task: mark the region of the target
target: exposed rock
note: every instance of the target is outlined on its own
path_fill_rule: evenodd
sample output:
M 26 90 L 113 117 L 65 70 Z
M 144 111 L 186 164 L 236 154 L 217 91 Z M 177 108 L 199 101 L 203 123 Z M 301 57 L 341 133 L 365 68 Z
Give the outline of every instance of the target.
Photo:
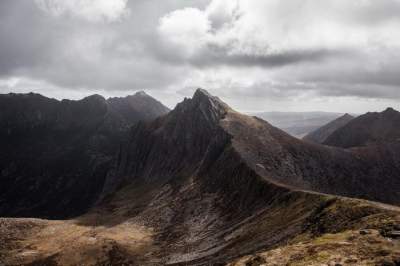
M 386 235 L 391 238 L 393 238 L 400 239 L 400 231 L 389 231 Z

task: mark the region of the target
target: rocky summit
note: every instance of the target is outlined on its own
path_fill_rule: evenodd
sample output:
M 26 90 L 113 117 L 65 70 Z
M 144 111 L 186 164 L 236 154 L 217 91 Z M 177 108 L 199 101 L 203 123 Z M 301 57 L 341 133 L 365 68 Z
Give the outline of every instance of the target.
M 246 265 L 398 265 L 400 261 L 400 243 L 395 233 L 400 229 L 399 188 L 398 146 L 379 146 L 348 149 L 330 147 L 298 140 L 258 118 L 237 113 L 218 98 L 199 88 L 191 99 L 186 99 L 170 112 L 151 121 L 142 121 L 135 124 L 122 142 L 113 164 L 109 166 L 100 195 L 87 213 L 68 220 L 50 220 L 27 218 L 0 218 L 0 261 L 6 265 Z

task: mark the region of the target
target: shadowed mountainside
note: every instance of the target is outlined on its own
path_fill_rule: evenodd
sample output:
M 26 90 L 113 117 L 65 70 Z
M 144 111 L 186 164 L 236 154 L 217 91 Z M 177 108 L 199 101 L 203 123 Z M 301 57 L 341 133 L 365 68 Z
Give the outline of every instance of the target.
M 392 142 L 400 143 L 400 113 L 392 108 L 389 108 L 384 111 L 379 113 L 375 112 L 365 114 L 354 119 L 346 125 L 331 134 L 323 143 L 327 145 L 346 148 L 371 145 Z
M 370 155 L 303 142 L 292 137 L 262 120 L 237 113 L 220 100 L 199 89 L 191 99 L 186 99 L 168 114 L 150 122 L 141 122 L 132 128 L 130 137 L 122 147 L 114 169 L 107 177 L 107 184 L 119 189 L 112 192 L 87 214 L 69 221 L 52 221 L 29 219 L 0 219 L 0 258 L 8 265 L 183 265 L 274 265 L 286 260 L 301 265 L 337 263 L 358 265 L 377 264 L 385 262 L 396 263 L 400 260 L 399 242 L 389 233 L 397 229 L 400 222 L 400 208 L 379 203 L 328 195 L 303 190 L 314 188 L 337 190 L 337 194 L 358 193 L 365 197 L 384 196 L 382 192 L 374 194 L 365 187 L 354 186 L 367 181 L 372 172 L 379 173 L 378 154 Z M 265 252 L 275 254 L 274 261 L 267 262 Z M 397 193 L 398 189 L 384 186 L 385 190 Z M 283 249 L 282 255 L 276 255 L 278 249 Z M 365 169 L 366 163 L 372 165 Z
M 332 121 L 327 124 L 308 134 L 302 139 L 308 141 L 309 141 L 317 143 L 323 143 L 331 134 L 351 121 L 354 117 L 348 114 L 346 114 Z
M 150 120 L 168 112 L 167 108 L 157 101 L 141 92 L 125 98 L 112 98 L 107 100 L 98 95 L 93 95 L 78 101 L 65 100 L 59 101 L 47 98 L 38 94 L 12 94 L 0 95 L 0 216 L 20 216 L 60 218 L 81 214 L 92 205 L 102 190 L 106 175 L 119 148 L 119 144 L 131 125 L 141 120 Z

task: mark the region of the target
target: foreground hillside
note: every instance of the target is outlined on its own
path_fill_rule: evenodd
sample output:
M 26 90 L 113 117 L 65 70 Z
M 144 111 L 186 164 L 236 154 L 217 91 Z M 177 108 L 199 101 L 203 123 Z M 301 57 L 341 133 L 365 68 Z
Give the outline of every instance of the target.
M 396 231 L 400 229 L 400 211 L 398 207 L 368 201 L 318 193 L 311 190 L 369 198 L 379 197 L 384 201 L 397 203 L 398 198 L 398 165 L 389 160 L 383 166 L 381 154 L 346 150 L 305 143 L 290 136 L 260 119 L 239 114 L 217 98 L 199 89 L 192 99 L 186 99 L 167 115 L 148 123 L 137 123 L 117 158 L 115 166 L 105 179 L 109 194 L 87 214 L 71 220 L 53 221 L 30 219 L 1 219 L 0 227 L 0 259 L 7 265 L 222 265 L 235 265 L 315 265 L 340 263 L 344 265 L 381 265 L 388 262 L 395 266 L 400 260 L 400 251 Z M 372 189 L 368 184 L 379 182 L 382 187 Z M 386 185 L 379 177 L 388 179 Z
M 400 241 L 392 236 L 393 230 L 399 229 L 400 215 L 399 210 L 388 210 L 367 202 L 301 193 L 290 193 L 274 198 L 272 202 L 257 210 L 252 215 L 226 210 L 211 198 L 220 195 L 216 193 L 202 198 L 198 195 L 186 196 L 177 201 L 176 197 L 151 195 L 147 207 L 140 206 L 141 203 L 131 204 L 136 201 L 130 197 L 131 206 L 115 204 L 114 208 L 100 213 L 93 213 L 77 219 L 66 221 L 52 221 L 33 219 L 0 219 L 0 262 L 6 265 L 226 265 L 311 265 L 334 265 L 338 262 L 342 265 L 398 265 L 400 258 Z M 193 202 L 183 207 L 182 200 Z M 163 201 L 167 199 L 174 199 L 169 204 Z M 193 192 L 186 189 L 183 193 Z M 160 206 L 151 206 L 156 203 Z

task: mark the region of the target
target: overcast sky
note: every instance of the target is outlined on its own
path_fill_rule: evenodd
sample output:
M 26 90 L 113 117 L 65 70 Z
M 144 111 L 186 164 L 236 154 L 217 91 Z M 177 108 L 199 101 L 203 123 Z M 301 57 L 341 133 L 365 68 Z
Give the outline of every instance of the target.
M 121 96 L 131 94 L 138 90 L 144 90 L 170 107 L 193 93 L 195 87 L 202 87 L 219 96 L 229 104 L 240 111 L 276 110 L 281 111 L 306 111 L 315 110 L 349 112 L 361 112 L 382 110 L 389 105 L 400 110 L 400 0 L 183 0 L 0 0 L 0 93 L 34 91 L 51 97 L 76 99 L 94 93 L 110 96 Z

